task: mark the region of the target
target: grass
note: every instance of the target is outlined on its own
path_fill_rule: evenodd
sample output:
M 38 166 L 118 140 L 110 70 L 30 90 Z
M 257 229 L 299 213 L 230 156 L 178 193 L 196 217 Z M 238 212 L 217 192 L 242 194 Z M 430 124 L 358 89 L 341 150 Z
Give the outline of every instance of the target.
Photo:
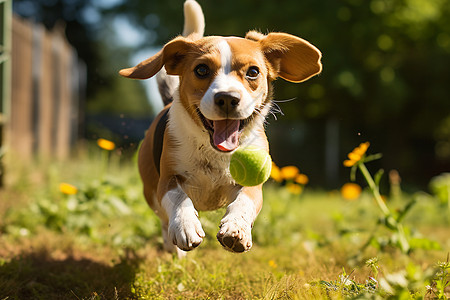
M 403 208 L 408 199 L 415 198 L 416 203 L 403 220 L 408 236 L 425 242 L 408 254 L 403 254 L 394 244 L 386 242 L 393 236 L 389 228 L 379 225 L 380 213 L 368 190 L 355 201 L 344 201 L 338 191 L 315 191 L 306 189 L 300 196 L 291 194 L 289 190 L 271 181 L 265 186 L 265 203 L 253 229 L 254 247 L 249 253 L 235 254 L 223 250 L 215 238 L 223 211 L 200 213 L 200 217 L 207 236 L 199 248 L 189 253 L 187 259 L 180 260 L 162 251 L 159 223 L 141 196 L 141 187 L 133 159 L 121 159 L 112 152 L 108 162 L 105 153 L 91 152 L 79 154 L 77 159 L 61 163 L 37 161 L 27 165 L 8 160 L 8 187 L 0 192 L 0 299 L 345 299 L 355 297 L 377 299 L 443 299 L 450 296 L 448 282 L 450 278 L 447 257 L 450 247 L 450 224 L 445 206 L 429 194 L 405 195 L 387 203 L 392 211 Z M 78 190 L 76 195 L 64 195 L 58 190 L 61 182 L 72 183 Z M 374 257 L 378 258 L 375 265 L 367 266 L 365 262 Z M 363 244 L 372 236 L 369 246 L 363 249 Z

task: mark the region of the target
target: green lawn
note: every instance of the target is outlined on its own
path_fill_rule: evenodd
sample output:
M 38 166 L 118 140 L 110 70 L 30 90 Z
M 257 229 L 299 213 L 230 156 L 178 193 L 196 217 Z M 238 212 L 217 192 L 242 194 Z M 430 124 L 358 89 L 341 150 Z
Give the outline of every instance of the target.
M 199 213 L 207 236 L 203 243 L 182 261 L 163 252 L 158 221 L 141 196 L 141 187 L 133 159 L 119 161 L 119 157 L 113 153 L 108 163 L 104 154 L 93 151 L 66 163 L 35 162 L 28 166 L 15 162 L 9 162 L 8 185 L 0 194 L 0 300 L 7 299 L 341 299 L 355 297 L 377 299 L 443 299 L 450 296 L 448 284 L 450 267 L 446 262 L 450 246 L 450 220 L 447 206 L 428 193 L 404 194 L 396 200 L 388 199 L 386 204 L 394 211 L 400 211 L 412 198 L 417 201 L 402 221 L 412 249 L 409 254 L 403 254 L 397 246 L 396 233 L 381 221 L 382 215 L 368 189 L 357 200 L 349 202 L 341 198 L 339 191 L 316 191 L 307 189 L 300 195 L 293 195 L 284 187 L 270 180 L 266 185 L 264 206 L 253 227 L 254 246 L 248 253 L 236 254 L 223 250 L 215 238 L 223 211 Z M 75 195 L 63 195 L 58 188 L 63 181 L 78 188 Z M 371 265 L 365 262 L 374 257 Z

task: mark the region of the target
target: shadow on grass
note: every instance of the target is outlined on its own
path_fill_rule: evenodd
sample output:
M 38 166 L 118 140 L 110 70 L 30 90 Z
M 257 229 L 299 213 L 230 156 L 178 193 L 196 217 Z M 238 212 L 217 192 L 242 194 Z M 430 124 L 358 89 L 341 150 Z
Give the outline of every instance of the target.
M 59 260 L 51 258 L 47 252 L 42 251 L 38 253 L 22 254 L 6 262 L 0 262 L 0 299 L 116 299 L 132 298 L 131 288 L 139 262 L 139 258 L 123 258 L 118 263 L 104 264 L 84 258 L 78 259 L 71 257 Z

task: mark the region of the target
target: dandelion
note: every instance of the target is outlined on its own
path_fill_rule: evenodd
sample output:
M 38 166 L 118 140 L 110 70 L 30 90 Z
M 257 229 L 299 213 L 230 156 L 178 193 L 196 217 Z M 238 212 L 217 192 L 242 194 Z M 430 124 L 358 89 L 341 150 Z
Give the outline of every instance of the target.
M 358 184 L 354 183 L 347 183 L 343 185 L 341 189 L 341 195 L 344 199 L 352 201 L 352 200 L 356 200 L 360 195 L 362 190 L 360 186 Z
M 276 164 L 272 162 L 272 165 L 270 177 L 276 181 L 277 182 L 282 182 L 283 180 L 283 178 L 280 169 Z
M 273 268 L 277 268 L 277 265 L 275 261 L 273 260 L 269 260 L 268 265 L 269 263 L 269 266 Z
M 368 149 L 370 145 L 370 142 L 364 142 L 366 143 L 362 143 L 357 147 L 355 148 L 353 152 L 354 152 L 359 155 L 361 156 L 365 154 Z
M 101 138 L 97 140 L 97 145 L 101 148 L 105 150 L 110 151 L 115 149 L 115 143 L 111 141 Z
M 73 195 L 77 193 L 78 191 L 78 189 L 74 186 L 68 183 L 61 183 L 59 186 L 60 192 L 66 195 Z
M 305 174 L 301 174 L 296 166 L 287 166 L 280 168 L 274 163 L 272 161 L 271 178 L 285 186 L 287 190 L 291 193 L 295 195 L 300 195 L 303 191 L 303 186 L 309 182 L 309 178 Z
M 375 154 L 366 156 L 366 153 L 370 145 L 369 141 L 361 144 L 348 154 L 348 160 L 344 160 L 344 166 L 348 167 L 352 167 L 350 176 L 353 182 L 355 179 L 356 170 L 359 169 L 368 184 L 378 206 L 382 212 L 385 225 L 390 229 L 395 230 L 398 237 L 398 243 L 399 247 L 403 253 L 408 253 L 410 250 L 410 246 L 403 226 L 400 222 L 402 216 L 395 218 L 391 211 L 387 206 L 379 190 L 379 182 L 382 172 L 379 171 L 374 179 L 365 165 L 365 163 L 381 158 L 382 154 Z M 347 185 L 342 186 L 341 192 L 344 198 L 357 198 L 360 193 L 360 188 L 358 188 L 354 185 Z M 403 213 L 411 206 L 408 204 Z
M 308 179 L 307 175 L 303 174 L 299 174 L 295 177 L 294 181 L 299 184 L 302 185 L 306 185 L 309 181 L 309 177 Z
M 364 143 L 361 143 L 358 147 L 354 148 L 353 151 L 348 154 L 348 160 L 345 160 L 343 164 L 344 164 L 345 167 L 352 167 L 362 159 L 370 145 L 369 141 Z
M 299 169 L 295 166 L 286 166 L 280 169 L 280 170 L 282 177 L 286 180 L 288 180 L 295 179 L 295 178 L 299 173 Z
M 286 185 L 286 187 L 290 193 L 291 193 L 295 195 L 300 195 L 302 193 L 303 189 L 301 185 L 294 183 L 290 183 Z

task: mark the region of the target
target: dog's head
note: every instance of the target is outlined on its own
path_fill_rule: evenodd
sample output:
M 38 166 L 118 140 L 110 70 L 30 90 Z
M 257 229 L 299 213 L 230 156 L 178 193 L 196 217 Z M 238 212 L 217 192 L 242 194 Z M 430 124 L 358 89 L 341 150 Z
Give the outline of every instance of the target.
M 239 136 L 251 122 L 255 116 L 267 114 L 270 101 L 269 92 L 270 82 L 279 77 L 292 82 L 302 82 L 321 72 L 322 66 L 320 61 L 321 57 L 320 51 L 308 42 L 295 36 L 283 33 L 272 33 L 265 35 L 255 32 L 249 32 L 245 38 L 231 37 L 206 37 L 194 40 L 190 38 L 178 37 L 166 44 L 163 49 L 153 56 L 134 67 L 121 70 L 120 74 L 128 78 L 145 79 L 152 77 L 164 66 L 169 75 L 178 75 L 180 79 L 179 94 L 179 100 L 195 122 L 209 133 L 213 147 L 220 151 L 229 152 L 239 147 Z

